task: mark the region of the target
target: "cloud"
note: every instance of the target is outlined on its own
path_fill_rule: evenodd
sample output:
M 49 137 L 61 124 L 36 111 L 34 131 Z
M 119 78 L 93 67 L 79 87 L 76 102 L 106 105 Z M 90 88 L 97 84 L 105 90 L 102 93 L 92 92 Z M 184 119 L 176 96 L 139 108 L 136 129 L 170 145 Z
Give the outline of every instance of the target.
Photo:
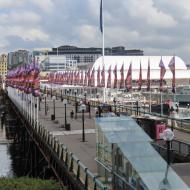
M 54 6 L 53 0 L 30 0 L 30 2 L 38 7 L 42 10 L 47 13 L 51 13 L 55 7 Z
M 163 12 L 155 7 L 154 4 L 153 0 L 129 0 L 124 3 L 124 4 L 129 13 L 130 17 L 133 18 L 141 20 L 141 22 L 145 22 L 144 23 L 157 28 L 167 28 L 174 27 L 177 23 L 172 16 L 168 14 Z
M 25 0 L 0 0 L 0 8 L 7 8 L 14 7 L 18 7 L 24 4 Z
M 29 11 L 25 11 L 15 12 L 15 11 L 13 12 L 0 14 L 0 24 L 9 25 L 23 24 L 27 24 L 30 25 L 35 23 L 35 24 L 40 22 L 41 18 L 39 15 L 33 12 Z
M 36 47 L 52 47 L 56 45 L 75 45 L 81 47 L 102 47 L 102 36 L 99 29 L 99 22 L 100 0 L 0 0 L 0 47 L 0 51 L 9 51 L 18 47 L 32 49 Z M 189 24 L 190 20 L 190 7 L 189 0 L 120 0 L 119 2 L 114 0 L 104 0 L 105 31 L 105 46 L 116 46 L 121 45 L 127 48 L 139 48 L 144 50 L 145 54 L 173 54 L 173 52 L 190 62 L 189 49 L 190 40 L 189 35 L 190 28 Z

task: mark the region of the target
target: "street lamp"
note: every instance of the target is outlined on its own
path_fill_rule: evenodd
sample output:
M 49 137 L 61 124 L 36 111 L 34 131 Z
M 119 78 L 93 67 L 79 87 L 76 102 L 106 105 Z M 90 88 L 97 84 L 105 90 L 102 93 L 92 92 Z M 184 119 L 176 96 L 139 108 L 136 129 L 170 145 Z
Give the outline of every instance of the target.
M 39 98 L 39 111 L 41 111 L 41 107 L 40 102 L 41 104 L 41 98 L 43 95 L 43 93 L 40 93 Z
M 65 128 L 66 130 L 70 130 L 70 125 L 68 124 L 67 123 L 66 110 L 67 112 L 66 108 L 67 104 L 67 99 L 64 99 L 63 102 L 65 109 Z
M 61 88 L 61 102 L 63 102 L 63 90 Z
M 84 113 L 86 110 L 86 105 L 85 104 L 81 104 L 80 107 L 80 111 L 82 111 L 82 142 L 85 142 L 85 135 L 84 122 Z
M 53 103 L 53 115 L 51 115 L 51 119 L 54 120 L 55 120 L 55 104 L 56 96 L 54 96 L 52 97 Z
M 164 139 L 166 141 L 167 145 L 167 168 L 165 174 L 165 176 L 163 180 L 160 184 L 160 186 L 161 188 L 159 189 L 170 189 L 170 185 L 167 178 L 169 166 L 170 164 L 170 143 L 173 139 L 174 138 L 174 134 L 172 130 L 168 128 L 169 129 L 164 130 L 163 133 L 160 134 L 160 137 Z
M 43 95 L 45 102 L 45 115 L 47 115 L 47 107 L 46 102 L 47 94 L 45 94 Z
M 86 101 L 87 91 L 84 91 L 84 101 L 86 105 Z
M 77 89 L 74 90 L 75 98 L 75 120 L 77 117 L 77 99 L 76 95 L 77 93 Z
M 114 97 L 113 101 L 114 105 L 114 110 L 116 116 L 116 98 Z

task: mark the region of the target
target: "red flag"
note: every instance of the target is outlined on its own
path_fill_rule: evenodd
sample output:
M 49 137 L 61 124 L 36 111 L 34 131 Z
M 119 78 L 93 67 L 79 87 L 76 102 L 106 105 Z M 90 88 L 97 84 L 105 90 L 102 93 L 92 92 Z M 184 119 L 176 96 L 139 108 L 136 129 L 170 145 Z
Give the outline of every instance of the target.
M 84 81 L 83 76 L 83 71 L 81 71 L 81 72 L 80 85 L 83 86 L 83 79 Z
M 125 82 L 125 86 L 128 92 L 129 91 L 132 89 L 132 65 L 130 62 L 130 64 L 127 75 Z
M 169 63 L 168 67 L 169 67 L 173 75 L 172 82 L 172 92 L 175 93 L 175 57 L 173 56 Z
M 120 70 L 121 79 L 120 82 L 120 89 L 123 89 L 124 87 L 124 64 L 123 64 Z
M 140 68 L 139 75 L 138 86 L 138 90 L 141 90 L 142 84 L 142 72 L 141 61 L 140 64 Z
M 100 65 L 97 72 L 97 87 L 98 87 L 102 86 L 100 84 Z
M 104 87 L 105 87 L 105 70 L 104 65 L 101 72 L 101 86 Z
M 93 71 L 92 69 L 90 80 L 91 80 L 91 87 L 94 87 L 95 85 L 94 75 L 95 71 L 93 67 Z
M 85 86 L 87 86 L 87 71 L 85 71 L 85 72 L 84 85 Z
M 107 84 L 107 88 L 111 88 L 111 64 L 108 71 L 108 77 Z
M 150 91 L 150 61 L 148 59 L 148 64 L 147 77 L 147 91 Z
M 114 74 L 114 83 L 113 88 L 117 88 L 117 64 L 116 64 L 113 72 Z
M 163 91 L 163 80 L 166 70 L 164 64 L 162 60 L 162 57 L 159 64 L 160 70 L 160 91 Z
M 91 86 L 91 77 L 90 73 L 91 69 L 89 68 L 87 72 L 87 78 L 88 82 L 87 86 Z

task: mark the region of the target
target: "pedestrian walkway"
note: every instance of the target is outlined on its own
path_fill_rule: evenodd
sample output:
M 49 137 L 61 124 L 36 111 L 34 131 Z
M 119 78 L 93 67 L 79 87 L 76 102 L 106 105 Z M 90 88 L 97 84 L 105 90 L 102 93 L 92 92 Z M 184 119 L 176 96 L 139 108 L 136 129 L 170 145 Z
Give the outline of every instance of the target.
M 89 117 L 89 113 L 85 113 L 84 115 L 85 121 L 84 119 L 85 137 L 85 142 L 82 142 L 82 113 L 77 113 L 77 117 L 75 120 L 75 116 L 74 114 L 74 118 L 71 118 L 70 114 L 72 110 L 75 111 L 75 107 L 71 104 L 67 104 L 66 111 L 66 117 L 67 123 L 69 123 L 71 127 L 70 131 L 65 130 L 63 127 L 65 123 L 65 111 L 63 102 L 60 101 L 62 100 L 56 100 L 55 105 L 55 121 L 51 121 L 51 115 L 54 111 L 53 102 L 52 102 L 49 97 L 47 102 L 48 104 L 49 110 L 46 116 L 45 115 L 45 104 L 43 100 L 41 103 L 41 110 L 39 113 L 39 119 L 42 124 L 47 128 L 50 133 L 62 143 L 68 147 L 69 151 L 75 154 L 78 158 L 85 166 L 89 168 L 89 170 L 95 174 L 97 173 L 96 160 L 95 162 L 96 152 L 96 146 L 95 123 L 94 119 L 95 115 L 95 110 L 93 107 L 91 110 L 91 117 Z

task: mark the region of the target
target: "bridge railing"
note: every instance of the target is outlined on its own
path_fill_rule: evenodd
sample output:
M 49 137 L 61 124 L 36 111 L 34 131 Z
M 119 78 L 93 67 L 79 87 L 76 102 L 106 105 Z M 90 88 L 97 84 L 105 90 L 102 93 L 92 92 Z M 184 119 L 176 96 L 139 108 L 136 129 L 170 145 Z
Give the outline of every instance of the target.
M 111 189 L 111 188 L 104 184 L 104 182 L 99 179 L 98 176 L 94 175 L 72 152 L 70 152 L 68 148 L 63 144 L 47 130 L 43 123 L 39 122 L 38 117 L 38 112 L 34 112 L 39 110 L 38 109 L 38 101 L 35 99 L 30 99 L 28 95 L 25 97 L 23 97 L 22 92 L 18 92 L 18 90 L 9 87 L 8 90 L 8 95 L 11 100 L 18 109 L 20 113 L 24 116 L 44 142 L 51 147 L 54 153 L 56 154 L 60 161 L 66 165 L 68 169 L 68 172 L 72 172 L 80 182 L 84 185 L 84 189 L 92 190 L 104 190 Z M 32 105 L 32 101 L 34 101 L 33 103 Z

